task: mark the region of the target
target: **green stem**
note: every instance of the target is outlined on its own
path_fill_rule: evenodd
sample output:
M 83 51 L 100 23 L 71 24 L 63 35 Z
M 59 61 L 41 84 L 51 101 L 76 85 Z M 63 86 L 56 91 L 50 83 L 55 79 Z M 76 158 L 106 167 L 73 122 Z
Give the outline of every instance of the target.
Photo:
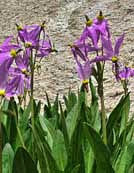
M 37 54 L 39 47 L 39 42 L 41 34 L 41 31 L 44 29 L 42 28 L 41 28 L 38 38 L 38 43 L 37 48 L 33 57 L 33 49 L 31 49 L 30 65 L 31 73 L 31 92 L 30 99 L 32 108 L 31 113 L 32 126 L 34 130 L 34 100 L 33 96 L 34 88 L 34 76 L 35 70 L 36 60 Z M 41 24 L 44 25 L 44 22 Z
M 104 102 L 104 98 L 103 94 L 100 98 L 101 102 L 101 109 L 102 121 L 102 125 L 103 137 L 103 141 L 106 145 L 107 143 L 107 139 L 106 126 L 106 119 L 105 106 Z
M 102 65 L 99 61 L 97 64 L 96 62 L 97 67 L 98 77 L 97 84 L 98 82 L 98 94 L 100 98 L 101 110 L 101 116 L 102 124 L 103 140 L 104 144 L 108 145 L 107 144 L 107 140 L 106 125 L 106 115 L 105 108 L 104 99 L 103 84 L 103 76 L 105 64 L 105 62 L 102 63 Z
M 127 111 L 127 107 L 126 106 L 128 105 L 125 104 L 125 128 L 123 136 L 123 147 L 125 145 L 126 139 L 126 131 L 128 118 L 128 115 L 126 109 Z M 124 93 L 126 98 L 127 93 L 128 95 L 127 81 L 125 81 L 127 80 L 123 81 L 122 86 L 123 84 Z

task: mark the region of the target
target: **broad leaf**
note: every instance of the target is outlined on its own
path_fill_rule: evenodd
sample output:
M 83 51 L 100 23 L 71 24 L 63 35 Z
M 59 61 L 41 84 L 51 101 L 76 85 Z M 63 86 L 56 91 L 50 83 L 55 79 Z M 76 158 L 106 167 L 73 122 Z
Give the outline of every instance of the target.
M 97 166 L 96 173 L 114 173 L 114 171 L 111 165 L 110 160 L 110 154 L 108 148 L 106 147 L 98 133 L 89 125 L 86 123 L 84 123 L 84 126 L 85 134 L 91 146 L 94 153 L 94 154 L 96 161 Z
M 38 173 L 36 166 L 28 152 L 23 148 L 21 146 L 16 152 L 13 164 L 13 172 L 11 173 L 21 173 L 19 172 L 24 173 L 30 173 L 28 172 L 34 173 Z
M 67 163 L 67 152 L 65 146 L 64 138 L 63 135 L 60 130 L 57 130 L 55 133 L 55 137 L 52 150 L 52 154 L 54 158 L 55 159 L 57 164 L 60 171 L 64 171 L 65 167 Z
M 85 101 L 85 96 L 84 92 L 82 92 L 79 94 L 78 101 L 71 110 L 67 116 L 66 121 L 68 133 L 69 139 L 70 141 L 77 125 L 80 114 L 81 108 L 82 103 Z
M 131 141 L 129 145 L 124 147 L 121 152 L 120 156 L 119 156 L 115 167 L 116 173 L 128 173 L 130 168 L 131 168 L 131 167 L 133 163 L 132 160 L 133 162 L 134 154 L 134 140 L 132 143 Z
M 7 143 L 4 148 L 2 152 L 2 173 L 12 173 L 12 168 L 14 156 L 14 152 L 10 144 L 8 143 Z

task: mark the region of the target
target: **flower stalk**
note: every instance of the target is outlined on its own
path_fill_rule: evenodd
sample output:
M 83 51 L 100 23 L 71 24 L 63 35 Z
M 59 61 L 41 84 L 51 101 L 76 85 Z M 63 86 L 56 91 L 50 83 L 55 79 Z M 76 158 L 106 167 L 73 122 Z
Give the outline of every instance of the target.
M 107 140 L 106 125 L 106 114 L 105 109 L 104 96 L 104 92 L 103 87 L 104 89 L 103 84 L 103 75 L 105 63 L 102 63 L 102 64 L 99 62 L 97 62 L 98 78 L 97 82 L 98 84 L 98 94 L 100 98 L 101 110 L 101 114 L 102 126 L 103 140 L 104 144 L 108 145 L 107 144 Z

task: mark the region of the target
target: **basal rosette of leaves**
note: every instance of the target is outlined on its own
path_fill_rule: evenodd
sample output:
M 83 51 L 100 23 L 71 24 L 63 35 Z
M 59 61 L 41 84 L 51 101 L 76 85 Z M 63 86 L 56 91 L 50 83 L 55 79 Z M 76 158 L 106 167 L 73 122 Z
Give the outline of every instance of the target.
M 0 132 L 0 164 L 1 166 L 0 171 L 3 173 L 80 173 L 134 173 L 134 141 L 133 137 L 134 129 L 134 122 L 133 118 L 130 114 L 130 93 L 127 86 L 129 77 L 133 77 L 134 72 L 133 68 L 127 66 L 121 63 L 118 57 L 120 48 L 123 42 L 124 33 L 117 39 L 114 47 L 112 46 L 111 37 L 109 26 L 107 21 L 101 12 L 93 21 L 86 15 L 86 26 L 79 39 L 70 46 L 76 62 L 76 69 L 82 83 L 81 87 L 77 94 L 73 93 L 69 91 L 67 96 L 63 96 L 64 102 L 63 106 L 57 96 L 53 104 L 50 101 L 46 92 L 47 103 L 43 104 L 44 110 L 41 109 L 41 102 L 34 99 L 33 86 L 34 88 L 34 75 L 36 67 L 36 62 L 49 55 L 51 52 L 56 51 L 49 38 L 44 27 L 44 22 L 40 25 L 34 25 L 22 27 L 16 24 L 18 32 L 17 39 L 17 43 L 11 43 L 12 37 L 8 37 L 0 46 L 0 74 L 1 72 L 0 81 L 1 109 L 0 110 L 1 125 Z M 103 75 L 106 62 L 111 64 L 111 68 L 117 80 L 123 86 L 124 92 L 118 103 L 109 114 L 105 111 L 103 86 Z M 91 78 L 95 78 L 98 84 L 97 88 L 95 88 Z M 87 102 L 87 95 L 89 92 L 91 96 L 90 103 Z M 26 98 L 29 98 L 29 103 L 25 104 Z M 92 52 L 94 58 L 89 57 Z

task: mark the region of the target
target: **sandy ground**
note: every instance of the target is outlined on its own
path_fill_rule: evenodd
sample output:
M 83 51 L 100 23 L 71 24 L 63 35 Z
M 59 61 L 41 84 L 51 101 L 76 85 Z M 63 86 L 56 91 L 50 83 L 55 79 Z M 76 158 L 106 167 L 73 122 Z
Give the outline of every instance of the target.
M 73 91 L 76 91 L 80 83 L 77 76 L 75 69 L 75 64 L 71 53 L 67 45 L 75 40 L 79 37 L 83 29 L 85 20 L 84 15 L 87 14 L 92 18 L 95 17 L 99 10 L 102 10 L 109 22 L 112 30 L 111 30 L 114 40 L 116 36 L 118 36 L 124 32 L 126 33 L 125 40 L 123 46 L 121 50 L 121 59 L 125 62 L 134 65 L 134 22 L 133 18 L 134 14 L 134 5 L 133 0 L 77 0 L 10 0 L 0 0 L 0 12 L 1 16 L 0 21 L 0 42 L 2 42 L 6 36 L 16 33 L 15 27 L 15 23 L 26 24 L 40 23 L 45 20 L 47 21 L 47 30 L 53 42 L 58 50 L 59 53 L 53 54 L 42 62 L 42 69 L 40 75 L 36 74 L 35 85 L 35 96 L 43 101 L 45 98 L 45 91 L 47 91 L 51 100 L 55 99 L 56 93 L 60 93 L 60 97 L 62 100 L 63 94 L 67 93 L 69 88 L 72 88 Z M 105 90 L 106 106 L 107 110 L 111 109 L 116 103 L 120 96 L 118 93 L 122 92 L 122 88 L 120 84 L 116 82 L 116 81 L 111 71 L 111 64 L 106 64 L 105 83 Z M 132 108 L 134 111 L 134 79 L 130 79 L 129 89 L 132 93 L 131 96 L 132 104 Z

